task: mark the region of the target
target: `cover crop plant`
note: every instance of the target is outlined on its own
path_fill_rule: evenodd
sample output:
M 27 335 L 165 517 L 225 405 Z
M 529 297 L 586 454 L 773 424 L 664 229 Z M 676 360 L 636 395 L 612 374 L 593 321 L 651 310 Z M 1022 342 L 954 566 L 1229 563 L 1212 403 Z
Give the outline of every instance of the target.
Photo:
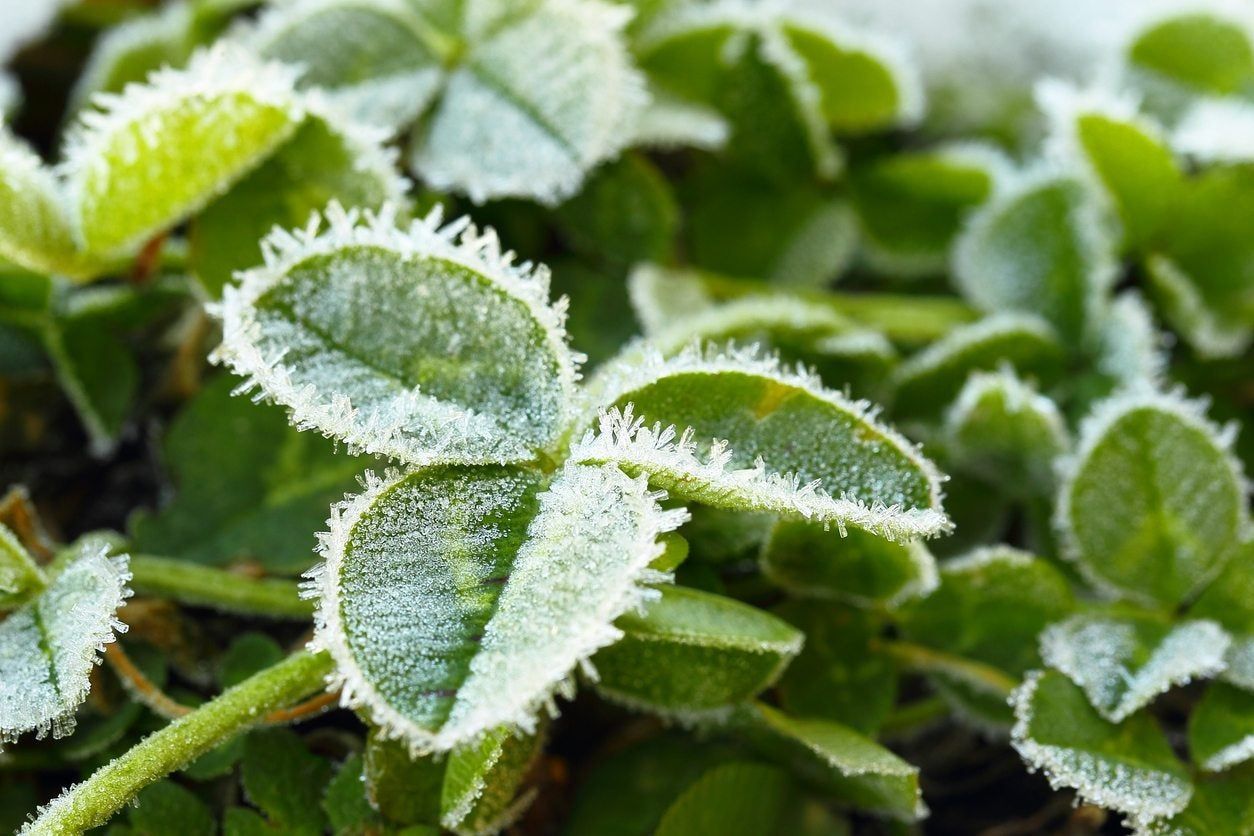
M 1112 2 L 1098 34 L 1089 8 L 849 0 L 326 0 L 43 3 L 23 0 L 11 40 L 27 40 L 0 88 L 0 602 L 0 829 L 35 834 L 528 834 L 693 836 L 879 833 L 1254 834 L 1254 539 L 1246 467 L 1254 456 L 1254 16 L 1219 2 Z

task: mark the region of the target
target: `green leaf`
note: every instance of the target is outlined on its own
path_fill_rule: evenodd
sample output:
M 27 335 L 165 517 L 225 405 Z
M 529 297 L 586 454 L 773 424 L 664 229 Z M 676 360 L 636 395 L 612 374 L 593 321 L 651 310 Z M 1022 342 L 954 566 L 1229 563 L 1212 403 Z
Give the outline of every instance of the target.
M 1187 806 L 1193 789 L 1187 773 L 1152 718 L 1140 713 L 1119 724 L 1108 723 L 1090 705 L 1082 690 L 1059 672 L 1031 672 L 1013 696 L 1016 723 L 1012 733 L 1012 744 L 1031 768 L 1042 769 L 1054 788 L 1071 787 L 1089 803 L 1126 813 L 1138 820 L 1174 815 Z
M 132 17 L 102 32 L 93 45 L 92 52 L 73 89 L 68 109 L 72 114 L 88 107 L 94 96 L 100 93 L 121 93 L 128 84 L 141 84 L 153 72 L 164 66 L 182 66 L 192 51 L 194 35 L 192 29 L 194 18 L 191 7 L 185 3 L 167 4 L 157 12 Z
M 743 511 L 763 511 L 857 527 L 895 540 L 932 535 L 947 529 L 947 520 L 940 508 L 939 475 L 905 438 L 877 422 L 868 404 L 852 401 L 828 389 L 804 370 L 791 371 L 751 349 L 703 350 L 694 347 L 668 359 L 647 345 L 630 349 L 600 370 L 590 385 L 587 404 L 612 408 L 601 415 L 599 436 L 588 432 L 571 453 L 575 460 L 614 461 L 634 473 L 646 472 L 655 483 L 676 497 Z M 655 425 L 635 419 L 629 405 Z M 676 439 L 675 426 L 690 428 Z
M 1216 623 L 1207 621 L 1184 621 L 1174 624 L 1155 617 L 1119 613 L 1109 616 L 1094 614 L 1079 614 L 1048 628 L 1040 636 L 1041 655 L 1045 664 L 1062 672 L 1083 689 L 1092 706 L 1109 722 L 1119 723 L 1173 687 L 1196 679 L 1214 676 L 1224 669 L 1224 656 L 1230 646 L 1230 638 Z
M 850 187 L 862 234 L 862 245 L 868 262 L 878 271 L 891 275 L 909 277 L 943 274 L 947 269 L 950 248 L 968 214 L 991 195 L 1008 162 L 997 151 L 982 146 L 957 144 L 926 151 L 911 151 L 883 157 L 851 171 Z
M 459 62 L 450 71 L 439 100 L 422 128 L 414 133 L 408 162 L 433 189 L 463 191 L 476 203 L 500 197 L 524 197 L 552 205 L 576 192 L 588 170 L 616 155 L 630 138 L 630 126 L 645 104 L 644 81 L 630 60 L 621 34 L 630 12 L 610 3 L 542 0 L 524 5 L 490 4 L 478 15 L 469 15 L 461 33 L 466 45 Z
M 615 468 L 567 464 L 546 487 L 538 473 L 511 467 L 431 468 L 384 480 L 368 477 L 366 492 L 333 509 L 330 532 L 321 541 L 325 563 L 316 572 L 314 583 L 320 600 L 315 644 L 332 652 L 347 703 L 360 708 L 390 737 L 402 738 L 415 751 L 447 751 L 501 725 L 533 731 L 539 711 L 553 704 L 554 691 L 570 695 L 573 670 L 594 652 L 622 636 L 612 621 L 650 596 L 643 583 L 667 577 L 648 567 L 664 550 L 656 539 L 684 521 L 683 511 L 662 511 L 642 480 L 632 480 Z
M 241 767 L 241 781 L 249 801 L 265 813 L 271 824 L 290 834 L 322 834 L 326 824 L 326 818 L 320 803 L 326 786 L 330 780 L 332 771 L 328 762 L 310 752 L 300 737 L 287 729 L 266 729 L 252 732 L 247 739 Z
M 42 571 L 11 530 L 0 523 L 0 611 L 10 609 L 23 603 L 46 586 L 46 579 Z
M 378 832 L 383 826 L 382 817 L 372 806 L 364 791 L 363 756 L 355 753 L 345 760 L 327 786 L 322 805 L 332 832 L 345 836 Z
M 751 762 L 737 761 L 716 766 L 683 791 L 662 817 L 654 836 L 771 836 L 778 833 L 778 822 L 790 805 L 795 804 L 794 790 L 787 774 L 776 767 Z
M 519 793 L 527 774 L 540 755 L 544 742 L 544 734 L 518 736 L 508 729 L 499 729 L 486 733 L 479 741 L 453 750 L 447 758 L 440 804 L 442 826 L 464 836 L 500 832 L 524 812 L 536 795 L 535 790 Z
M 230 395 L 240 380 L 224 373 L 209 382 L 172 422 L 163 442 L 163 456 L 175 488 L 173 499 L 156 513 L 140 512 L 131 518 L 130 528 L 137 550 L 211 564 L 255 560 L 271 572 L 295 574 L 305 570 L 313 561 L 313 533 L 326 520 L 326 508 L 353 488 L 363 461 L 334 452 L 332 445 L 314 435 L 293 431 L 280 409 Z
M 77 248 L 61 185 L 52 172 L 26 143 L 14 136 L 0 119 L 0 257 L 37 272 L 81 275 L 82 268 L 75 255 Z
M 1134 836 L 1209 836 L 1223 834 L 1249 832 L 1254 826 L 1254 765 L 1247 765 L 1216 775 L 1202 775 L 1196 779 L 1194 793 L 1187 807 L 1182 811 L 1168 818 L 1139 823 Z
M 1233 434 L 1207 422 L 1202 404 L 1171 395 L 1142 391 L 1112 398 L 1098 405 L 1082 425 L 1076 452 L 1063 469 L 1055 517 L 1065 554 L 1095 586 L 1121 596 L 1173 605 L 1192 597 L 1221 569 L 1245 519 L 1242 475 L 1229 450 Z
M 1235 634 L 1254 634 L 1254 542 L 1247 541 L 1240 544 L 1223 571 L 1206 588 L 1189 610 L 1190 617 L 1214 620 Z
M 190 262 L 200 284 L 212 298 L 218 298 L 233 272 L 260 264 L 264 260 L 260 242 L 273 227 L 294 228 L 306 223 L 311 215 L 333 201 L 366 209 L 378 209 L 389 202 L 399 204 L 404 201 L 407 182 L 396 171 L 395 152 L 383 145 L 385 136 L 335 115 L 332 109 L 313 107 L 299 129 L 262 164 L 199 214 L 192 224 Z
M 795 716 L 821 718 L 840 722 L 863 734 L 872 735 L 880 728 L 896 703 L 898 679 L 896 664 L 875 647 L 881 630 L 880 617 L 866 611 L 819 601 L 787 600 L 773 612 L 804 632 L 805 642 L 800 654 L 789 664 L 777 687 L 781 708 Z
M 272 638 L 264 633 L 254 632 L 246 632 L 234 638 L 219 662 L 218 681 L 224 690 L 238 684 L 253 675 L 281 661 L 286 656 L 281 646 Z
M 410 755 L 408 745 L 404 742 L 385 738 L 376 727 L 367 736 L 363 767 L 366 791 L 370 804 L 390 821 L 402 824 L 437 824 L 440 818 L 440 802 L 445 773 L 445 759 L 432 756 L 416 757 Z
M 145 788 L 136 798 L 128 816 L 133 836 L 163 836 L 177 832 L 181 836 L 215 836 L 217 829 L 216 823 L 207 805 L 189 790 L 169 780 L 164 780 Z
M 1067 451 L 1070 441 L 1065 420 L 1054 401 L 1020 379 L 1011 369 L 1005 367 L 994 373 L 972 372 L 945 414 L 944 437 L 948 455 L 957 467 L 995 485 L 1010 494 L 1032 496 L 1052 494 L 1055 484 L 1053 465 L 1056 458 Z
M 954 248 L 954 275 L 959 290 L 975 306 L 988 312 L 1016 311 L 1039 314 L 1049 321 L 1066 341 L 1073 342 L 1084 336 L 1092 320 L 1097 316 L 1116 277 L 1114 240 L 1098 215 L 1092 195 L 1082 181 L 1066 175 L 1029 175 L 976 213 Z
M 796 596 L 839 600 L 863 607 L 885 606 L 892 608 L 912 599 L 928 595 L 937 584 L 936 561 L 925 545 L 917 541 L 893 542 L 859 529 L 840 532 L 801 522 L 780 521 L 773 528 L 760 556 L 761 570 L 772 582 Z
M 1128 48 L 1128 59 L 1134 67 L 1201 92 L 1225 95 L 1237 93 L 1254 81 L 1254 47 L 1245 28 L 1236 22 L 1205 13 L 1194 13 L 1166 18 L 1140 33 Z
M 1167 224 L 1175 221 L 1183 176 L 1160 126 L 1139 113 L 1135 102 L 1095 91 L 1079 91 L 1061 82 L 1047 82 L 1037 87 L 1037 97 L 1051 122 L 1052 134 L 1050 140 L 1059 156 L 1088 167 L 1105 191 L 1120 222 L 1123 251 L 1140 252 L 1157 241 Z
M 295 131 L 303 116 L 301 103 L 292 88 L 294 71 L 284 65 L 263 63 L 239 47 L 225 43 L 194 55 L 185 70 L 164 69 L 152 74 L 144 85 L 131 85 L 121 95 L 105 94 L 96 99 L 97 109 L 84 113 L 73 131 L 66 152 L 67 186 L 83 244 L 89 254 L 104 257 L 122 255 L 199 210 L 260 162 Z
M 617 160 L 605 164 L 591 175 L 578 194 L 560 205 L 554 213 L 564 235 L 574 249 L 614 265 L 627 265 L 642 261 L 662 260 L 669 256 L 679 225 L 679 209 L 666 177 L 642 154 L 627 154 Z
M 1222 682 L 1216 682 L 1209 685 L 1205 694 L 1190 714 L 1188 730 L 1190 751 L 1193 761 L 1207 771 L 1224 771 L 1254 758 L 1254 693 Z
M 75 723 L 74 710 L 86 697 L 90 687 L 89 677 L 105 644 L 114 640 L 114 633 L 126 630 L 115 615 L 129 593 L 126 556 L 110 557 L 106 547 L 85 542 L 75 549 L 38 596 L 0 621 L 0 681 L 6 686 L 0 689 L 0 742 L 12 742 L 24 731 L 35 730 L 40 738 L 51 732 L 56 739 L 72 733 Z
M 749 743 L 789 768 L 799 778 L 824 794 L 859 809 L 908 821 L 924 817 L 927 811 L 920 794 L 917 769 L 880 745 L 845 726 L 827 720 L 793 718 L 763 704 L 755 703 L 742 708 L 735 720 L 735 728 Z
M 1061 376 L 1065 359 L 1064 350 L 1057 333 L 1047 322 L 1033 315 L 1016 313 L 992 314 L 973 324 L 960 326 L 901 364 L 894 372 L 894 413 L 900 417 L 926 418 L 939 415 L 973 372 L 995 370 L 1007 364 L 1026 377 L 1030 377 L 1048 385 Z
M 513 263 L 513 252 L 502 254 L 494 231 L 480 234 L 464 220 L 440 227 L 440 209 L 400 231 L 390 213 L 363 216 L 332 203 L 322 232 L 314 220 L 303 232 L 276 232 L 266 239 L 267 264 L 240 275 L 240 287 L 227 289 L 220 311 L 225 333 L 216 357 L 247 378 L 269 398 L 289 408 L 294 424 L 315 429 L 360 449 L 419 465 L 444 462 L 489 463 L 527 460 L 552 445 L 566 420 L 576 375 L 576 359 L 565 344 L 561 310 L 549 304 L 547 269 Z M 372 303 L 378 298 L 390 299 L 386 307 Z
M 682 587 L 661 588 L 661 597 L 649 603 L 641 613 L 626 613 L 615 624 L 624 637 L 597 652 L 591 662 L 597 673 L 597 690 L 612 700 L 634 708 L 689 721 L 720 714 L 773 685 L 802 646 L 804 635 L 774 616 L 733 599 Z
M 417 5 L 397 0 L 306 0 L 269 7 L 245 40 L 264 57 L 304 67 L 300 86 L 324 89 L 332 103 L 355 120 L 398 130 L 421 115 L 438 93 L 443 74 L 443 53 L 452 47 L 453 41 L 423 19 Z

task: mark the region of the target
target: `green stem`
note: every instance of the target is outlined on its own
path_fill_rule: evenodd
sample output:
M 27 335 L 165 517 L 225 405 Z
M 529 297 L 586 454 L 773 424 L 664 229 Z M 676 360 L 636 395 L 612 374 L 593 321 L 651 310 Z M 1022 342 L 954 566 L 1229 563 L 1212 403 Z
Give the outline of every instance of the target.
M 1008 697 L 1018 684 L 1014 679 L 995 667 L 960 656 L 920 645 L 902 641 L 886 641 L 880 647 L 909 670 L 919 673 L 944 673 L 971 684 L 981 686 L 992 693 Z
M 279 618 L 308 619 L 312 616 L 314 604 L 301 598 L 298 583 L 288 580 L 251 578 L 227 571 L 172 559 L 147 555 L 131 556 L 132 588 L 139 594 L 170 598 L 184 604 L 210 607 L 230 612 Z
M 334 665 L 326 652 L 315 654 L 301 651 L 250 678 L 151 735 L 51 802 L 24 833 L 34 836 L 65 836 L 103 825 L 146 786 L 187 765 L 197 757 L 259 722 L 269 712 L 286 706 L 324 687 L 326 676 Z
M 880 732 L 887 736 L 901 735 L 912 731 L 948 716 L 950 707 L 943 698 L 934 696 L 918 700 L 895 709 L 884 721 L 880 728 Z

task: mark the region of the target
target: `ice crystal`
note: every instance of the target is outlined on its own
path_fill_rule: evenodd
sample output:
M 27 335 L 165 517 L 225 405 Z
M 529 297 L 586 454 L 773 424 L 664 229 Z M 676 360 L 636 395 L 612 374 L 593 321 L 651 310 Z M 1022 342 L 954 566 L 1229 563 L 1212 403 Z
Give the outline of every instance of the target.
M 1178 150 L 1202 162 L 1211 163 L 1244 163 L 1254 161 L 1254 106 L 1238 99 L 1203 99 L 1195 104 L 1180 121 L 1173 134 L 1173 143 Z

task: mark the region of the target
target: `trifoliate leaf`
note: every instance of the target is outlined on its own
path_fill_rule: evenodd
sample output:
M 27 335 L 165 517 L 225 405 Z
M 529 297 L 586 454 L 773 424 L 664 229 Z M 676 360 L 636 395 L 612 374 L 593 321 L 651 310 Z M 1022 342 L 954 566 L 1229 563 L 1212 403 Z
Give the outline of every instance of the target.
M 1038 662 L 1037 637 L 1042 629 L 1073 611 L 1074 599 L 1066 581 L 1048 562 L 1004 545 L 979 549 L 941 564 L 939 587 L 931 595 L 901 608 L 899 622 L 903 636 L 915 643 L 992 667 L 1014 681 Z M 1010 721 L 1009 713 L 1003 710 L 1004 692 L 990 693 L 988 684 L 957 669 L 946 670 L 938 667 L 931 672 L 943 695 L 954 699 L 970 719 L 1001 727 Z
M 791 599 L 773 611 L 805 633 L 805 642 L 800 654 L 789 664 L 776 688 L 782 709 L 795 716 L 824 718 L 842 723 L 864 734 L 873 735 L 888 716 L 896 702 L 898 677 L 895 663 L 875 646 L 881 631 L 881 618 L 873 613 L 824 601 L 810 601 Z
M 76 246 L 72 225 L 60 183 L 31 148 L 11 133 L 7 126 L 0 120 L 0 257 L 23 267 L 42 273 L 62 273 L 80 276 L 84 267 L 75 256 Z
M 1207 771 L 1224 771 L 1254 758 L 1254 693 L 1222 682 L 1214 682 L 1209 685 L 1204 695 L 1194 708 L 1189 719 L 1189 744 L 1192 760 Z
M 857 527 L 895 540 L 944 532 L 949 525 L 940 507 L 940 474 L 905 438 L 878 422 L 867 403 L 852 401 L 827 389 L 803 370 L 792 371 L 750 349 L 702 350 L 695 347 L 667 360 L 648 345 L 626 350 L 622 356 L 601 369 L 590 387 L 588 403 L 624 408 L 633 403 L 637 413 L 656 423 L 651 428 L 628 413 L 604 412 L 600 435 L 586 434 L 571 456 L 588 461 L 614 461 L 634 472 L 648 472 L 655 483 L 677 496 L 720 507 L 769 512 Z M 673 426 L 691 428 L 677 438 Z
M 100 256 L 121 255 L 201 208 L 253 168 L 295 131 L 303 115 L 303 106 L 293 90 L 294 70 L 278 63 L 262 63 L 242 48 L 224 43 L 194 55 L 185 70 L 164 69 L 152 74 L 144 85 L 130 85 L 120 94 L 103 94 L 96 99 L 97 108 L 84 113 L 70 136 L 65 165 L 71 210 L 77 214 L 80 238 L 88 253 Z
M 1089 188 L 1082 182 L 1067 175 L 1025 176 L 1021 182 L 993 200 L 975 214 L 954 248 L 953 271 L 958 288 L 973 305 L 988 312 L 1015 311 L 1039 314 L 1051 323 L 1066 340 L 1073 341 L 1084 335 L 1087 324 L 1097 315 L 1116 276 L 1114 241 L 1098 215 Z
M 1128 47 L 1127 58 L 1134 69 L 1200 92 L 1224 95 L 1237 93 L 1254 79 L 1254 46 L 1247 31 L 1238 23 L 1207 13 L 1181 14 L 1163 19 L 1139 34 Z
M 487 20 L 477 22 L 471 14 L 463 28 L 466 54 L 451 71 L 432 114 L 414 136 L 408 160 L 421 177 L 435 189 L 464 191 L 475 203 L 502 197 L 527 197 L 550 205 L 576 192 L 588 170 L 616 155 L 631 137 L 630 127 L 646 102 L 643 79 L 630 61 L 621 33 L 630 13 L 621 7 L 592 0 L 543 0 L 521 7 L 494 3 L 478 4 Z
M 331 651 L 346 704 L 361 708 L 388 737 L 402 738 L 414 751 L 446 751 L 500 726 L 534 730 L 538 713 L 552 703 L 555 690 L 569 695 L 572 671 L 594 652 L 623 635 L 612 621 L 651 596 L 642 583 L 666 578 L 648 565 L 663 552 L 657 537 L 683 523 L 683 511 L 661 511 L 643 481 L 630 479 L 616 468 L 568 464 L 546 488 L 538 473 L 511 467 L 432 468 L 382 480 L 369 477 L 366 492 L 335 508 L 322 548 L 326 562 L 313 573 L 313 590 L 320 598 L 316 644 Z
M 862 245 L 867 260 L 876 270 L 893 276 L 914 277 L 943 273 L 948 265 L 949 250 L 969 212 L 986 200 L 1010 165 L 995 150 L 975 145 L 952 145 L 926 151 L 914 151 L 887 156 L 852 171 L 850 184 L 862 234 Z
M 1053 492 L 1054 478 L 1053 465 L 1055 458 L 1069 449 L 1069 438 L 1065 420 L 1054 401 L 1038 392 L 1007 367 L 995 373 L 973 372 L 945 414 L 944 437 L 948 454 L 956 466 L 1012 493 L 1023 495 L 1049 495 Z
M 115 614 L 128 594 L 127 557 L 110 557 L 105 546 L 83 544 L 37 596 L 0 622 L 0 741 L 9 742 L 25 731 L 35 730 L 40 738 L 50 732 L 58 739 L 70 733 L 75 726 L 74 711 L 89 691 L 89 676 L 105 644 L 114 640 L 114 633 L 126 630 Z
M 886 606 L 895 607 L 911 599 L 925 596 L 935 589 L 937 581 L 936 562 L 926 546 L 917 541 L 893 542 L 860 529 L 851 529 L 843 533 L 802 522 L 779 521 L 774 527 L 761 552 L 761 570 L 772 582 L 796 596 L 834 599 L 865 607 Z
M 44 574 L 19 540 L 9 528 L 0 523 L 0 612 L 22 604 L 32 595 L 37 593 L 45 587 L 46 581 Z
M 311 753 L 302 739 L 290 730 L 277 728 L 254 731 L 247 736 L 241 767 L 241 780 L 247 799 L 266 815 L 272 828 L 295 834 L 315 834 L 324 832 L 326 818 L 320 802 L 332 774 L 331 766 L 326 760 Z
M 1113 594 L 1174 605 L 1193 596 L 1220 571 L 1244 521 L 1244 482 L 1237 463 L 1229 450 L 1233 434 L 1206 421 L 1203 405 L 1172 395 L 1141 391 L 1111 398 L 1096 407 L 1081 427 L 1077 450 L 1062 469 L 1055 521 L 1065 554 L 1092 584 Z
M 518 794 L 524 779 L 543 748 L 544 734 L 516 735 L 509 730 L 499 729 L 487 734 L 478 742 L 455 749 L 447 757 L 440 804 L 442 825 L 460 836 L 477 836 L 497 833 L 512 823 L 526 808 L 534 798 L 535 790 Z
M 549 305 L 547 268 L 514 264 L 513 252 L 502 253 L 494 231 L 479 232 L 464 219 L 442 227 L 440 209 L 400 230 L 390 212 L 362 215 L 330 205 L 323 229 L 317 216 L 303 231 L 273 233 L 265 240 L 266 265 L 240 274 L 240 287 L 227 289 L 221 308 L 225 336 L 216 357 L 259 388 L 264 395 L 290 409 L 292 422 L 346 442 L 352 447 L 418 465 L 435 462 L 504 462 L 526 460 L 553 444 L 566 420 L 576 375 L 576 358 L 565 345 L 562 308 Z
M 693 723 L 752 698 L 774 683 L 802 646 L 804 635 L 776 617 L 733 599 L 682 587 L 663 587 L 660 599 L 650 602 L 641 613 L 627 613 L 614 624 L 623 634 L 623 638 L 598 652 L 592 660 L 598 674 L 598 691 L 617 703 Z
M 323 89 L 331 100 L 352 118 L 384 128 L 399 129 L 420 116 L 438 93 L 446 54 L 455 46 L 453 39 L 422 18 L 417 5 L 398 0 L 302 0 L 271 7 L 244 40 L 263 57 L 303 67 L 300 85 Z
M 1135 102 L 1094 90 L 1078 91 L 1060 82 L 1048 82 L 1038 85 L 1037 98 L 1051 122 L 1051 151 L 1065 162 L 1079 163 L 1092 175 L 1109 200 L 1122 230 L 1122 246 L 1125 251 L 1140 252 L 1155 242 L 1168 222 L 1174 220 L 1183 176 L 1161 127 L 1139 113 Z
M 1254 828 L 1254 764 L 1248 764 L 1216 775 L 1202 775 L 1195 779 L 1195 790 L 1187 808 L 1168 818 L 1136 823 L 1135 836 L 1210 836 L 1214 834 L 1245 833 Z
M 1064 350 L 1057 333 L 1046 321 L 1029 314 L 1003 313 L 992 315 L 972 324 L 960 326 L 901 364 L 894 372 L 894 413 L 900 417 L 938 417 L 973 372 L 994 370 L 1008 364 L 1023 376 L 1033 378 L 1048 385 L 1060 376 L 1064 363 Z
M 355 487 L 355 478 L 363 466 L 362 460 L 336 453 L 330 443 L 312 434 L 299 433 L 290 427 L 280 409 L 231 396 L 240 380 L 225 374 L 209 382 L 173 421 L 163 442 L 163 454 L 175 491 L 172 499 L 155 513 L 139 512 L 131 520 L 130 529 L 138 551 L 170 555 L 197 562 L 221 565 L 238 561 L 256 561 L 273 573 L 299 574 L 313 562 L 313 533 L 325 521 L 327 507 Z
M 191 266 L 206 293 L 217 299 L 234 271 L 256 266 L 264 261 L 260 243 L 273 227 L 294 228 L 306 223 L 311 215 L 333 201 L 349 206 L 376 210 L 389 203 L 403 204 L 408 182 L 396 172 L 395 151 L 384 147 L 382 134 L 351 123 L 313 98 L 305 104 L 310 111 L 301 127 L 262 164 L 202 212 L 191 225 Z
M 904 820 L 917 820 L 928 813 L 919 791 L 917 769 L 887 749 L 847 727 L 827 720 L 793 718 L 759 702 L 741 708 L 733 721 L 735 729 L 752 745 L 790 769 L 796 776 L 824 794 L 860 809 Z
M 661 818 L 654 836 L 695 836 L 707 834 L 726 834 L 730 836 L 771 836 L 779 832 L 779 820 L 790 806 L 797 803 L 789 777 L 784 771 L 769 765 L 737 760 L 714 767 L 683 791 Z
M 1045 664 L 1062 672 L 1080 687 L 1099 714 L 1112 723 L 1119 723 L 1171 688 L 1201 678 L 1213 676 L 1222 670 L 1231 638 L 1216 624 L 1208 621 L 1185 621 L 1174 624 L 1149 616 L 1129 614 L 1079 614 L 1046 629 L 1040 636 L 1041 656 Z
M 1174 815 L 1185 808 L 1193 791 L 1188 775 L 1152 718 L 1144 714 L 1134 715 L 1119 725 L 1107 722 L 1090 706 L 1082 690 L 1059 672 L 1031 672 L 1012 698 L 1016 720 L 1011 743 L 1031 768 L 1042 769 L 1054 788 L 1071 787 L 1087 802 L 1126 813 L 1139 820 Z

